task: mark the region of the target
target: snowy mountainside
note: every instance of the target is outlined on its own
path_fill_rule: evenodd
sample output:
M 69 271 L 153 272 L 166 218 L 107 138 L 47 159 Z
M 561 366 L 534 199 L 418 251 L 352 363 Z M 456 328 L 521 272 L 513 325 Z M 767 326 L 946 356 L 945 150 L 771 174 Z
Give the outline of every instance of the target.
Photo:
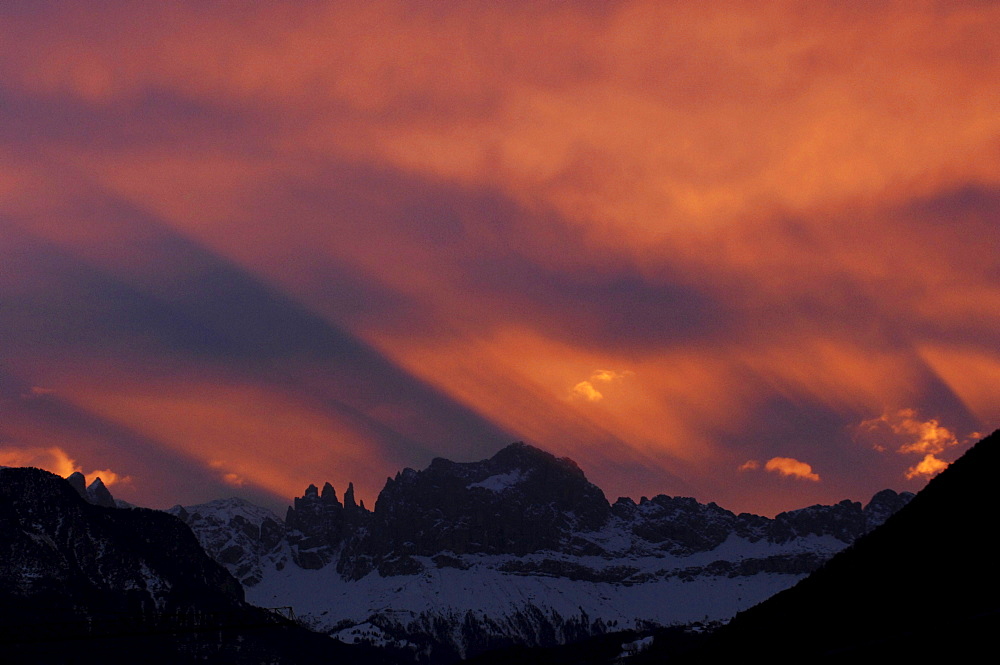
M 175 506 L 167 511 L 187 523 L 195 533 L 203 548 L 246 587 L 250 587 L 260 582 L 263 577 L 262 565 L 264 557 L 279 548 L 285 531 L 283 521 L 270 511 L 238 498 L 228 498 L 188 507 Z
M 244 583 L 249 601 L 265 606 L 289 605 L 311 626 L 348 642 L 407 645 L 433 662 L 446 662 L 510 644 L 553 645 L 613 630 L 726 619 L 794 583 L 907 503 L 913 495 L 884 490 L 865 506 L 849 501 L 783 513 L 774 518 L 732 513 L 712 503 L 662 495 L 636 502 L 623 497 L 611 505 L 599 488 L 589 482 L 576 464 L 523 444 L 512 444 L 485 461 L 462 464 L 436 458 L 423 472 L 407 468 L 388 480 L 372 511 L 357 503 L 350 485 L 341 504 L 332 485 L 312 486 L 290 506 L 284 521 L 238 499 L 170 510 L 190 525 L 207 551 Z

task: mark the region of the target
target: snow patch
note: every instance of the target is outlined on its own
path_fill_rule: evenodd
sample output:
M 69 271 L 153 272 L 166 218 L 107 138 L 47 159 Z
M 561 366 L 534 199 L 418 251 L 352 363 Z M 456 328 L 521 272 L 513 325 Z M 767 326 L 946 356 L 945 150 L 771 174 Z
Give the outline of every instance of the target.
M 479 482 L 467 485 L 466 489 L 481 488 L 497 493 L 500 493 L 520 483 L 527 477 L 524 471 L 520 469 L 518 469 L 505 473 L 491 476 Z

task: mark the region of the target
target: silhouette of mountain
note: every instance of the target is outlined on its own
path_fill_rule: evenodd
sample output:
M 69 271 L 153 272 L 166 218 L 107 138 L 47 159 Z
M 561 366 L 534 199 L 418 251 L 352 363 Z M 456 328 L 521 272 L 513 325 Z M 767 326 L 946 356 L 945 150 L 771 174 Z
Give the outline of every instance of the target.
M 374 650 L 340 644 L 305 629 L 270 611 L 246 605 L 242 587 L 226 570 L 206 555 L 188 527 L 176 518 L 160 511 L 116 508 L 103 483 L 82 491 L 82 478 L 73 478 L 73 483 L 38 468 L 0 469 L 0 651 L 5 662 L 76 663 L 187 663 L 211 661 L 233 663 L 310 663 L 325 660 L 341 663 L 379 663 L 392 661 Z
M 995 651 L 995 627 L 1000 616 L 1000 570 L 997 559 L 996 529 L 998 508 L 995 474 L 1000 467 L 1000 430 L 985 438 L 935 478 L 904 508 L 795 586 L 742 613 L 685 656 L 670 658 L 670 662 L 723 662 L 729 658 L 763 657 L 769 662 L 840 662 L 862 658 L 886 658 L 906 662 L 971 662 Z M 636 663 L 664 662 L 666 644 L 652 646 Z

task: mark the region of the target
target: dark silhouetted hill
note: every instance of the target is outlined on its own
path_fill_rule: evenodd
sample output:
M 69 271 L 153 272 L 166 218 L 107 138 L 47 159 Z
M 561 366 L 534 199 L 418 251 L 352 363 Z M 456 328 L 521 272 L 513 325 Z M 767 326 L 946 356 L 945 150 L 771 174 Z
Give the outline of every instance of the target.
M 190 529 L 178 518 L 156 510 L 110 508 L 110 497 L 95 496 L 99 506 L 68 481 L 38 468 L 0 469 L 0 661 L 12 663 L 182 663 L 205 662 L 246 663 L 379 663 L 390 662 L 375 650 L 344 645 L 305 629 L 269 611 L 245 604 L 242 587 L 227 571 L 204 553 Z
M 982 440 L 937 477 L 907 505 L 878 528 L 854 543 L 797 585 L 740 614 L 685 657 L 666 658 L 658 645 L 633 662 L 724 662 L 729 658 L 762 658 L 769 662 L 842 662 L 882 658 L 897 662 L 977 662 L 984 654 L 995 653 L 995 628 L 1000 617 L 1000 562 L 997 557 L 998 485 L 994 476 L 1000 469 L 1000 430 Z

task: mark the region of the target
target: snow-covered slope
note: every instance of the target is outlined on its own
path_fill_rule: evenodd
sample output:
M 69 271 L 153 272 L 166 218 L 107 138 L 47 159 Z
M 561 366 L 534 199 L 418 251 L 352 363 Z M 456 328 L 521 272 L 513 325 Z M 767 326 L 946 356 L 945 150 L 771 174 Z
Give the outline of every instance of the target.
M 283 522 L 270 511 L 238 498 L 228 498 L 188 507 L 176 506 L 166 511 L 184 520 L 194 531 L 203 547 L 209 553 L 246 587 L 251 587 L 262 580 L 264 572 L 262 568 L 265 557 L 279 548 L 284 534 Z
M 848 500 L 832 506 L 814 506 L 768 518 L 732 512 L 687 498 L 660 496 L 638 502 L 623 498 L 611 505 L 574 463 L 523 444 L 512 444 L 486 461 L 462 464 L 436 458 L 424 472 L 406 469 L 387 482 L 372 512 L 356 503 L 350 486 L 341 504 L 329 483 L 321 491 L 312 485 L 289 509 L 285 521 L 242 501 L 232 500 L 170 510 L 190 525 L 207 551 L 243 581 L 249 602 L 268 607 L 289 605 L 309 625 L 349 642 L 408 645 L 434 662 L 444 662 L 510 644 L 548 645 L 561 643 L 612 630 L 725 619 L 791 585 L 904 505 L 912 495 L 883 490 L 866 506 Z

